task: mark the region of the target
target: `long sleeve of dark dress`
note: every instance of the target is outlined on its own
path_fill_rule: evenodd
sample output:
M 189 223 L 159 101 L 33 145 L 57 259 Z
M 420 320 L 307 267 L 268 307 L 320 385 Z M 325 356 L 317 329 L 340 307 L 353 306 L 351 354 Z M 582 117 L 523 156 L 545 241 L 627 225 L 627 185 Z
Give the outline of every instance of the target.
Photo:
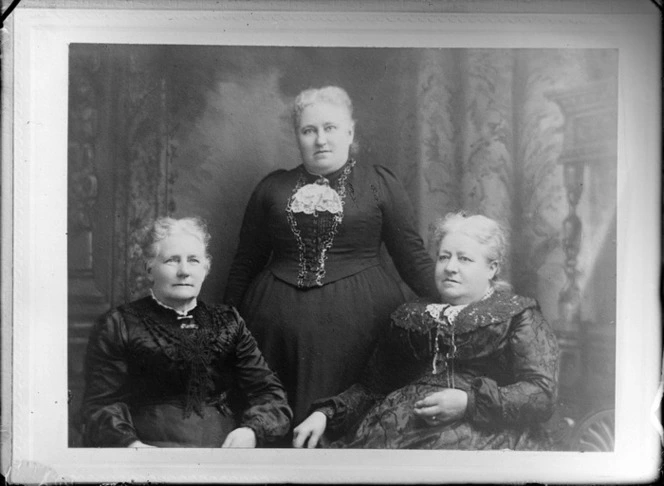
M 471 382 L 466 417 L 471 421 L 479 425 L 492 426 L 496 424 L 514 425 L 543 422 L 551 417 L 557 394 L 558 372 L 558 347 L 555 335 L 538 308 L 528 308 L 513 317 L 510 324 L 504 353 L 501 357 L 501 367 L 505 372 L 498 374 L 490 374 L 475 377 Z
M 200 404 L 217 403 L 224 408 L 229 406 L 227 397 L 236 391 L 242 396 L 244 405 L 236 425 L 252 428 L 260 445 L 268 443 L 285 434 L 288 430 L 292 413 L 288 406 L 282 385 L 266 364 L 253 338 L 235 309 L 226 306 L 208 307 L 200 302 L 194 314 L 202 321 L 208 321 L 210 332 L 200 336 L 207 343 L 196 353 L 188 353 L 193 349 L 168 341 L 167 337 L 175 335 L 171 329 L 179 324 L 171 311 L 159 308 L 148 297 L 109 312 L 99 319 L 90 337 L 86 358 L 86 387 L 81 413 L 84 425 L 84 441 L 87 446 L 108 447 L 124 447 L 136 440 L 142 440 L 132 417 L 142 406 L 163 403 L 189 403 L 193 380 L 200 381 Z M 193 361 L 202 363 L 198 376 L 192 378 Z M 187 353 L 197 355 L 191 360 L 186 357 Z
M 432 299 L 438 296 L 434 280 L 434 264 L 426 249 L 416 227 L 412 205 L 402 185 L 392 172 L 381 166 L 364 166 L 358 163 L 349 177 L 347 193 L 342 226 L 326 256 L 327 273 L 323 284 L 331 283 L 375 263 L 380 242 L 384 242 L 399 274 L 408 286 L 419 296 Z M 296 285 L 300 259 L 296 242 L 287 223 L 286 206 L 296 184 L 299 169 L 291 171 L 276 171 L 264 178 L 253 191 L 244 214 L 237 250 L 230 271 L 224 298 L 226 304 L 239 306 L 248 287 L 259 272 L 268 265 L 284 280 Z M 368 231 L 367 221 L 379 221 L 378 232 Z
M 322 411 L 328 418 L 327 430 L 334 435 L 346 432 L 361 420 L 369 410 L 391 392 L 408 384 L 427 372 L 427 367 L 430 363 L 429 356 L 429 333 L 414 332 L 398 325 L 392 320 L 387 331 L 381 335 L 377 346 L 360 381 L 336 396 L 317 401 L 312 404 L 311 411 Z
M 459 314 L 460 323 L 456 333 L 457 355 L 455 362 L 456 387 L 468 392 L 468 404 L 465 419 L 479 427 L 518 427 L 545 421 L 551 416 L 557 393 L 558 361 L 558 346 L 553 332 L 534 301 L 516 296 L 507 297 L 499 294 L 485 302 L 468 307 L 464 314 Z M 361 381 L 335 397 L 316 402 L 311 410 L 320 410 L 328 416 L 330 430 L 347 430 L 359 421 L 369 409 L 394 390 L 416 382 L 439 384 L 441 389 L 450 386 L 431 373 L 436 324 L 426 312 L 424 304 L 405 304 L 393 314 L 389 331 L 381 341 Z
M 271 443 L 285 435 L 289 429 L 292 412 L 287 404 L 285 391 L 275 374 L 269 369 L 259 349 L 255 340 L 246 327 L 245 323 L 233 308 L 239 327 L 234 345 L 235 352 L 232 361 L 234 379 L 246 402 L 239 421 L 239 426 L 251 428 L 255 433 L 259 444 L 263 445 Z
M 273 245 L 268 228 L 267 219 L 269 212 L 270 196 L 276 189 L 275 184 L 279 175 L 284 175 L 286 171 L 278 170 L 265 177 L 252 192 L 244 214 L 240 232 L 238 246 L 229 273 L 226 289 L 223 300 L 227 304 L 239 308 L 246 290 L 256 276 L 267 264 L 272 253 Z
M 129 407 L 132 393 L 129 371 L 129 340 L 124 320 L 118 312 L 111 312 L 101 317 L 94 327 L 88 343 L 85 367 L 86 386 L 84 400 L 81 412 L 84 425 L 84 441 L 87 446 L 125 447 L 139 439 L 136 432 Z
M 381 237 L 400 276 L 404 281 L 419 297 L 432 300 L 437 299 L 439 294 L 435 284 L 435 264 L 425 248 L 421 237 L 416 226 L 416 219 L 411 202 L 403 186 L 390 170 L 381 166 L 375 166 L 378 183 L 376 187 L 372 186 L 377 198 L 381 203 L 383 214 L 383 221 Z

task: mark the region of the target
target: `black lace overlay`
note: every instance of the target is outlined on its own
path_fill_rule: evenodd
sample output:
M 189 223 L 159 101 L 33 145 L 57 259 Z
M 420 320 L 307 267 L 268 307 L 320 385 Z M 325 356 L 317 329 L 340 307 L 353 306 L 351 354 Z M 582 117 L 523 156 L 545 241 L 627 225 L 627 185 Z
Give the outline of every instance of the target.
M 164 354 L 179 367 L 186 384 L 186 392 L 183 396 L 184 416 L 189 417 L 193 411 L 201 416 L 205 416 L 203 407 L 214 388 L 211 370 L 212 361 L 215 354 L 230 350 L 232 345 L 232 324 L 239 316 L 230 308 L 223 309 L 217 308 L 211 309 L 201 303 L 190 313 L 191 317 L 187 319 L 178 318 L 176 322 L 163 320 L 149 310 L 152 306 L 136 306 L 126 311 L 134 315 L 142 321 L 155 343 Z M 186 320 L 197 327 L 182 327 L 180 323 Z
M 86 446 L 124 447 L 136 440 L 165 435 L 165 441 L 174 446 L 199 447 L 217 447 L 232 427 L 241 426 L 253 429 L 259 444 L 273 442 L 288 432 L 292 416 L 282 384 L 268 367 L 253 338 L 236 310 L 229 306 L 208 306 L 200 301 L 185 320 L 172 310 L 161 306 L 150 296 L 119 307 L 101 316 L 91 334 L 86 357 L 86 388 L 81 412 Z M 160 422 L 158 418 L 163 412 L 169 423 Z M 205 428 L 216 427 L 212 437 Z
M 329 428 L 334 433 L 345 433 L 344 438 L 333 443 L 332 447 L 481 449 L 486 448 L 540 449 L 548 447 L 548 440 L 539 425 L 551 416 L 557 393 L 558 365 L 558 346 L 554 333 L 542 316 L 535 301 L 506 292 L 496 292 L 485 300 L 469 305 L 459 312 L 452 326 L 439 324 L 435 310 L 423 302 L 406 303 L 393 313 L 389 330 L 382 337 L 361 382 L 334 397 L 317 401 L 311 410 L 322 410 L 329 418 Z M 412 414 L 412 408 L 415 401 L 444 388 L 457 388 L 467 392 L 468 404 L 464 420 L 431 428 Z M 432 365 L 436 339 L 441 340 L 445 351 L 455 344 L 453 366 L 449 373 L 434 373 Z

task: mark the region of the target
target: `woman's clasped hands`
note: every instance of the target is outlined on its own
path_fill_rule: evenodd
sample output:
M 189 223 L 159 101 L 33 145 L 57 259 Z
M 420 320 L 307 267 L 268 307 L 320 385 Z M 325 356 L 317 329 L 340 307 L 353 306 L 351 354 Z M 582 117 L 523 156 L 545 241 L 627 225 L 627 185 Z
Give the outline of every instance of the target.
M 466 410 L 468 401 L 468 397 L 466 391 L 450 388 L 446 388 L 442 390 L 428 395 L 414 404 L 414 409 L 413 413 L 424 420 L 428 425 L 439 425 L 445 423 L 451 422 L 464 417 Z

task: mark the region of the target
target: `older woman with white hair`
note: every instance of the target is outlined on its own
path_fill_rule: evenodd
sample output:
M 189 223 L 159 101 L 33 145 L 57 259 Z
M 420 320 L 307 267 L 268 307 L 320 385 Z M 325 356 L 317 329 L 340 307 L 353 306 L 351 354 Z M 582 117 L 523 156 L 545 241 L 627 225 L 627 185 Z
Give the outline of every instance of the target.
M 282 385 L 266 364 L 253 338 L 236 310 L 226 305 L 209 306 L 197 298 L 210 268 L 208 249 L 209 234 L 203 221 L 197 218 L 159 218 L 147 228 L 142 247 L 148 277 L 152 283 L 151 295 L 121 306 L 104 314 L 93 329 L 86 357 L 86 386 L 82 409 L 85 445 L 95 447 L 252 447 L 270 444 L 288 432 L 292 415 Z
M 363 378 L 340 395 L 314 402 L 311 415 L 295 429 L 293 445 L 297 447 L 317 447 L 324 432 L 344 435 L 330 445 L 334 447 L 435 449 L 512 449 L 529 450 L 546 449 L 550 444 L 541 424 L 551 416 L 556 399 L 558 370 L 558 347 L 555 335 L 533 299 L 515 295 L 508 283 L 498 277 L 507 255 L 507 237 L 500 224 L 482 215 L 466 216 L 461 213 L 451 213 L 438 223 L 435 234 L 437 248 L 436 281 L 440 294 L 439 302 L 417 302 L 405 304 L 392 314 L 390 329 L 384 335 Z
M 224 301 L 239 308 L 271 367 L 284 383 L 296 420 L 303 420 L 311 401 L 340 392 L 359 379 L 390 313 L 409 298 L 393 273 L 385 266 L 382 245 L 386 248 L 400 277 L 417 295 L 435 297 L 434 265 L 417 230 L 411 204 L 403 187 L 393 173 L 384 167 L 353 158 L 355 128 L 352 103 L 347 93 L 338 86 L 304 90 L 295 100 L 291 116 L 302 163 L 290 170 L 277 170 L 268 175 L 258 184 L 247 205 L 236 255 L 231 268 Z

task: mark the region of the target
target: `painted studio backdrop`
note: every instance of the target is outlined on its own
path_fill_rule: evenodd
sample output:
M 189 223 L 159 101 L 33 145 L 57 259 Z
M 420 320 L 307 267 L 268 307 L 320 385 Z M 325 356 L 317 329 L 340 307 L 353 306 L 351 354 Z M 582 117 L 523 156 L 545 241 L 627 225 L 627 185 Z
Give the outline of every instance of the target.
M 436 49 L 101 45 L 81 44 L 70 47 L 68 213 L 70 446 L 80 446 L 77 417 L 83 386 L 83 360 L 89 332 L 94 320 L 107 309 L 144 294 L 147 288 L 133 232 L 158 215 L 201 215 L 210 225 L 213 266 L 200 297 L 209 302 L 220 302 L 237 242 L 242 216 L 252 189 L 269 171 L 297 166 L 300 160 L 290 120 L 290 102 L 302 89 L 332 84 L 343 86 L 354 100 L 359 163 L 382 164 L 396 173 L 409 192 L 423 237 L 427 240 L 429 223 L 451 210 L 465 209 L 499 219 L 512 230 L 512 253 L 508 273 L 517 293 L 537 298 L 558 335 L 562 351 L 560 407 L 550 426 L 562 443 L 571 444 L 576 426 L 596 411 L 606 418 L 601 433 L 612 437 L 611 410 L 614 406 L 616 283 L 616 203 L 617 49 Z

